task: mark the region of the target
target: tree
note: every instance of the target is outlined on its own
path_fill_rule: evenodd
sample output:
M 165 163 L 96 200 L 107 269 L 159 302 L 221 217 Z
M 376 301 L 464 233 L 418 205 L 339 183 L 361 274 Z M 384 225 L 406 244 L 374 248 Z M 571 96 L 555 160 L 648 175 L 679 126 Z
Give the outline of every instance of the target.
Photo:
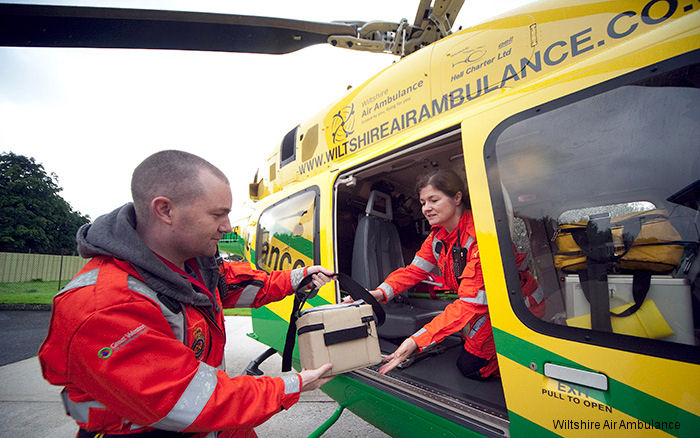
M 31 252 L 53 254 L 71 254 L 75 252 L 76 244 L 75 237 L 77 230 L 81 225 L 89 222 L 89 218 L 73 210 L 69 204 L 58 194 L 63 190 L 58 185 L 58 178 L 55 173 L 47 174 L 42 165 L 36 163 L 34 159 L 10 153 L 0 153 L 0 227 L 0 251 L 15 252 Z

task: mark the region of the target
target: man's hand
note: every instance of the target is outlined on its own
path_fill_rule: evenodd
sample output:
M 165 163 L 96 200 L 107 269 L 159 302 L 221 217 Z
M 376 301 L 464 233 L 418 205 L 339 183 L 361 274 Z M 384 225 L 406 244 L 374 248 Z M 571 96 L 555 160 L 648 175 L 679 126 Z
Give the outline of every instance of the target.
M 324 384 L 331 380 L 335 376 L 327 377 L 320 377 L 332 368 L 332 363 L 328 363 L 314 370 L 309 370 L 305 369 L 300 372 L 301 379 L 302 385 L 300 392 L 312 391 L 320 387 Z
M 312 274 L 312 281 L 315 286 L 319 288 L 330 281 L 335 277 L 335 273 L 319 265 L 314 265 L 306 268 L 306 275 Z
M 413 339 L 409 337 L 405 340 L 402 343 L 395 352 L 388 356 L 383 359 L 383 362 L 387 362 L 379 368 L 378 372 L 381 374 L 385 374 L 389 371 L 393 369 L 409 357 L 409 355 L 417 349 L 417 345 Z

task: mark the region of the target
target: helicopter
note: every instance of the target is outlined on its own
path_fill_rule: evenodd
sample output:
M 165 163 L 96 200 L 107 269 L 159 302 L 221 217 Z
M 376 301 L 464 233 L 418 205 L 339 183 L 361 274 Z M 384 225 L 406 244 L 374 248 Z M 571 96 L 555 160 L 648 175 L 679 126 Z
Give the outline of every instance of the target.
M 700 3 L 692 1 L 661 0 L 569 2 L 549 0 L 527 5 L 478 25 L 451 32 L 463 1 L 421 1 L 413 23 L 359 22 L 311 23 L 294 20 L 203 13 L 0 4 L 0 46 L 105 47 L 286 53 L 313 44 L 330 44 L 341 48 L 390 53 L 401 58 L 285 134 L 248 188 L 255 212 L 236 230 L 245 243 L 237 250 L 255 267 L 266 271 L 321 264 L 349 274 L 369 290 L 411 258 L 430 231 L 413 190 L 416 175 L 435 169 L 452 169 L 466 180 L 475 222 L 501 377 L 479 382 L 463 378 L 454 365 L 462 340 L 453 334 L 435 348 L 414 356 L 386 375 L 373 366 L 337 376 L 322 389 L 338 403 L 337 418 L 346 408 L 391 436 L 564 436 L 621 434 L 692 436 L 700 429 L 700 353 L 698 333 L 700 306 L 700 179 L 700 127 L 696 115 L 700 107 Z M 378 332 L 384 355 L 438 314 L 457 296 L 436 281 L 419 285 L 385 306 L 387 320 Z M 253 337 L 271 348 L 251 366 L 282 350 L 293 303 L 290 298 L 252 311 Z M 513 247 L 526 256 L 547 308 L 543 317 L 533 315 L 522 297 Z M 345 294 L 337 284 L 326 284 L 306 306 L 340 303 Z M 376 226 L 369 241 L 356 231 L 362 226 Z

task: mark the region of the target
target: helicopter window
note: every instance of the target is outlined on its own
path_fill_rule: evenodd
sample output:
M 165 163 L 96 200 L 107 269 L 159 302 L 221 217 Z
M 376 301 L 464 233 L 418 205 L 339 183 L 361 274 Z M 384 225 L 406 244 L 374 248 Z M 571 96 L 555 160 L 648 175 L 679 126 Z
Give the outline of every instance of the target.
M 314 187 L 285 199 L 265 210 L 260 216 L 256 236 L 256 266 L 260 269 L 266 271 L 292 269 L 315 264 L 318 257 L 318 208 L 318 190 Z
M 700 108 L 700 69 L 694 65 L 658 74 L 638 72 L 625 81 L 600 85 L 598 94 L 586 89 L 578 100 L 568 99 L 515 116 L 512 123 L 493 134 L 486 149 L 495 151 L 496 163 L 489 173 L 495 202 L 506 207 L 496 214 L 509 217 L 498 230 L 507 273 L 515 262 L 503 248 L 515 246 L 528 249 L 531 270 L 537 280 L 545 303 L 544 315 L 538 318 L 528 311 L 529 303 L 510 295 L 515 312 L 531 328 L 569 339 L 581 340 L 633 351 L 697 362 L 700 354 L 700 258 L 697 251 L 700 244 L 700 158 L 697 141 L 700 136 L 700 124 L 696 116 Z M 517 276 L 506 274 L 511 285 L 519 284 Z
M 306 161 L 312 158 L 318 144 L 318 123 L 309 128 L 306 132 L 301 138 L 302 144 L 302 155 L 301 160 Z
M 295 160 L 296 156 L 296 134 L 299 126 L 296 126 L 284 136 L 280 148 L 280 168 L 291 162 Z

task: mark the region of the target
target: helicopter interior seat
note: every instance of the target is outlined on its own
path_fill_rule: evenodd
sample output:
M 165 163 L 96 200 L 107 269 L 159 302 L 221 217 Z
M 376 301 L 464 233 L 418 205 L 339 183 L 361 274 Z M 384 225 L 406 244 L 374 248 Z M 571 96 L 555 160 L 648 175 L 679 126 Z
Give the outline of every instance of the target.
M 351 277 L 364 287 L 371 290 L 381 284 L 388 275 L 398 268 L 405 266 L 402 251 L 401 241 L 396 226 L 391 222 L 393 218 L 391 199 L 389 195 L 377 190 L 371 190 L 364 215 L 359 219 L 354 241 L 353 248 Z M 379 329 L 379 336 L 385 338 L 404 338 L 414 333 L 442 311 L 431 309 L 423 309 L 395 299 L 384 305 L 386 312 L 386 321 Z M 382 212 L 380 208 L 382 203 L 384 207 Z

